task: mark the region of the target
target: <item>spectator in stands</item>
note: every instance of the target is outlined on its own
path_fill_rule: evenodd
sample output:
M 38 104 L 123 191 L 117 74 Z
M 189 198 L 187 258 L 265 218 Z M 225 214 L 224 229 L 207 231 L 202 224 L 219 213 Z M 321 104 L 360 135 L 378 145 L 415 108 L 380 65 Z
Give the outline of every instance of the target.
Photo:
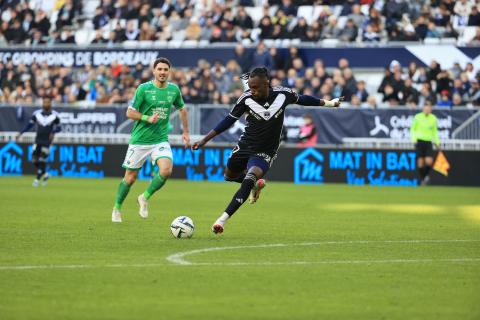
M 192 17 L 188 26 L 185 31 L 185 39 L 188 40 L 199 40 L 201 36 L 202 31 L 200 26 L 196 17 Z
M 473 5 L 471 9 L 471 12 L 468 17 L 468 26 L 480 26 L 480 14 L 477 5 Z
M 368 24 L 363 34 L 362 39 L 365 42 L 379 42 L 380 40 L 380 36 L 377 31 L 376 33 L 374 30 L 374 28 L 372 24 Z
M 448 9 L 445 3 L 442 2 L 439 6 L 434 15 L 434 21 L 437 26 L 441 26 L 444 27 L 447 25 L 451 18 L 451 13 Z
M 12 24 L 6 29 L 5 33 L 5 37 L 7 41 L 13 44 L 19 44 L 23 43 L 27 36 L 27 35 L 21 27 L 20 20 L 18 19 L 14 19 Z
M 56 29 L 60 29 L 65 26 L 72 26 L 74 17 L 75 17 L 76 9 L 74 5 L 71 0 L 65 0 L 64 3 L 60 9 L 58 13 L 58 17 L 56 21 Z
M 263 41 L 259 42 L 255 51 L 252 58 L 252 67 L 256 67 L 263 66 L 267 68 L 267 69 L 271 69 L 273 62 L 272 58 L 264 43 Z
M 429 82 L 424 82 L 420 90 L 419 101 L 419 106 L 422 107 L 423 107 L 426 101 L 430 101 L 432 104 L 436 104 L 437 99 L 435 94 L 432 92 L 431 87 Z
M 240 67 L 243 73 L 244 73 L 250 70 L 252 65 L 252 56 L 250 52 L 246 51 L 243 45 L 239 43 L 235 46 L 234 52 L 235 60 Z
M 472 5 L 471 1 L 467 0 L 461 0 L 455 2 L 455 5 L 453 10 L 456 15 L 458 18 L 458 24 L 461 26 L 466 26 L 468 22 L 468 18 L 472 10 L 472 8 L 471 10 Z
M 361 105 L 363 109 L 364 108 L 371 108 L 373 109 L 378 107 L 377 102 L 377 100 L 375 96 L 374 95 L 370 95 L 369 97 L 368 95 L 367 101 Z
M 278 52 L 277 48 L 273 47 L 272 46 L 269 50 L 270 56 L 271 54 L 273 64 L 272 67 L 273 71 L 278 70 L 283 70 L 285 67 L 285 61 L 282 55 Z
M 400 99 L 398 95 L 398 92 L 394 90 L 393 86 L 391 84 L 387 84 L 384 89 L 384 94 L 382 102 L 386 103 L 387 106 L 396 106 L 400 104 Z
M 334 15 L 332 15 L 328 17 L 328 23 L 323 29 L 321 34 L 321 38 L 324 39 L 336 39 L 340 36 L 341 32 L 337 25 L 337 17 Z
M 428 30 L 428 20 L 422 15 L 420 16 L 419 16 L 415 23 L 415 31 L 417 35 L 420 40 L 424 40 L 426 38 Z
M 259 27 L 261 31 L 259 37 L 259 38 L 263 40 L 266 39 L 270 39 L 272 38 L 273 30 L 273 26 L 271 22 L 271 20 L 269 16 L 265 16 L 261 19 Z
M 455 92 L 452 96 L 452 107 L 457 107 L 464 106 L 464 103 L 460 94 L 456 93 Z
M 43 37 L 49 36 L 48 35 L 51 25 L 50 21 L 47 16 L 46 12 L 40 9 L 36 11 L 34 21 L 34 28 L 40 31 L 41 32 Z
M 109 19 L 108 15 L 104 12 L 104 8 L 100 6 L 95 9 L 95 15 L 92 20 L 93 25 L 95 30 L 97 30 L 103 27 L 108 24 L 109 20 Z
M 430 21 L 429 23 L 428 21 L 428 25 L 426 34 L 426 38 L 440 38 L 441 36 L 440 32 L 438 31 L 436 26 L 434 22 Z
M 361 80 L 356 83 L 356 90 L 355 90 L 353 95 L 359 98 L 360 102 L 366 102 L 369 95 L 366 89 L 365 81 Z
M 449 95 L 449 91 L 447 90 L 442 90 L 440 94 L 441 94 L 441 97 L 437 104 L 438 107 L 450 107 L 452 106 L 452 102 Z
M 355 25 L 353 21 L 354 20 L 348 19 L 345 26 L 344 27 L 341 31 L 339 36 L 340 40 L 347 42 L 352 42 L 356 40 L 358 33 L 358 29 Z
M 282 0 L 282 3 L 279 8 L 281 10 L 289 17 L 296 17 L 298 8 L 292 2 L 292 0 Z
M 411 101 L 416 104 L 418 104 L 419 97 L 420 93 L 412 86 L 412 81 L 410 78 L 406 78 L 404 82 L 404 83 L 401 94 L 401 103 L 403 104 L 407 104 L 407 101 Z
M 314 125 L 313 117 L 309 114 L 305 114 L 303 117 L 304 124 L 300 127 L 300 130 L 298 138 L 299 140 L 298 146 L 303 148 L 310 147 L 314 146 L 317 142 L 318 136 L 315 124 Z
M 254 26 L 252 18 L 249 16 L 244 7 L 238 7 L 237 13 L 233 21 L 233 25 L 237 26 L 242 29 L 253 29 Z
M 302 17 L 298 19 L 296 24 L 293 28 L 291 32 L 292 38 L 295 38 L 300 39 L 303 41 L 305 41 L 307 37 L 307 31 L 309 27 L 305 18 Z
M 348 16 L 349 20 L 352 20 L 354 24 L 357 28 L 362 27 L 363 27 L 364 23 L 366 19 L 365 15 L 361 12 L 361 6 L 358 4 L 354 4 L 352 7 L 352 11 Z

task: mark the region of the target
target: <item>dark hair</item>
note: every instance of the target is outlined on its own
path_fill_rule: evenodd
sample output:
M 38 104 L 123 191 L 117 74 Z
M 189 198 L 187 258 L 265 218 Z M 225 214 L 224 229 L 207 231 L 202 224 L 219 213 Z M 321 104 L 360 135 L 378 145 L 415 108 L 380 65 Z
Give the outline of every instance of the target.
M 250 78 L 259 77 L 263 77 L 267 79 L 268 80 L 270 80 L 269 72 L 267 68 L 263 67 L 256 67 L 258 68 L 254 68 L 251 72 L 243 74 L 241 77 L 243 79 L 247 80 Z
M 158 64 L 158 63 L 162 63 L 167 64 L 171 69 L 171 64 L 169 60 L 167 58 L 161 57 L 155 60 L 153 64 L 153 68 L 155 69 Z

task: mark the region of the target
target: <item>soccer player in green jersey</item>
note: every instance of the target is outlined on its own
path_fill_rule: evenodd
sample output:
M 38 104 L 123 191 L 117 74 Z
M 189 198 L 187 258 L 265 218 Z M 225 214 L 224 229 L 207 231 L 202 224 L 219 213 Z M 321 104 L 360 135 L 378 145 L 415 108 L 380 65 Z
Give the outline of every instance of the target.
M 410 136 L 415 145 L 417 160 L 417 167 L 420 175 L 421 185 L 426 185 L 429 181 L 429 173 L 433 165 L 434 151 L 433 152 L 432 141 L 433 141 L 437 149 L 440 150 L 439 143 L 439 138 L 437 128 L 437 120 L 436 116 L 432 114 L 432 102 L 428 100 L 424 103 L 423 111 L 415 115 L 410 130 Z
M 135 121 L 126 156 L 122 166 L 126 169 L 124 177 L 118 188 L 115 204 L 112 213 L 112 222 L 122 222 L 121 213 L 121 206 L 137 178 L 138 172 L 148 158 L 160 168 L 145 192 L 138 196 L 139 213 L 142 218 L 148 218 L 148 199 L 163 186 L 172 173 L 173 159 L 171 148 L 168 142 L 169 122 L 170 114 L 173 108 L 179 111 L 183 127 L 183 141 L 188 148 L 190 143 L 187 114 L 181 92 L 177 85 L 168 82 L 171 64 L 167 58 L 157 58 L 153 64 L 154 80 L 141 84 L 137 89 L 134 97 L 127 110 L 127 117 Z

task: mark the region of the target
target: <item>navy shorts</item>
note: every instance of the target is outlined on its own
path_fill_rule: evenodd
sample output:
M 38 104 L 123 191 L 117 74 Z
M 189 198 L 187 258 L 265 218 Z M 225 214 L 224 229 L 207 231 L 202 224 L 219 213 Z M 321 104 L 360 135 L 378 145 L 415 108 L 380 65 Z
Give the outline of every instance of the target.
M 36 144 L 33 146 L 32 157 L 32 161 L 35 162 L 46 162 L 50 154 L 50 146 L 46 145 Z
M 271 166 L 277 155 L 276 151 L 259 152 L 252 149 L 244 145 L 239 144 L 235 146 L 229 159 L 227 164 L 227 168 L 232 172 L 237 173 L 241 173 L 247 170 L 251 167 L 256 166 L 261 168 L 264 174 L 268 171 Z

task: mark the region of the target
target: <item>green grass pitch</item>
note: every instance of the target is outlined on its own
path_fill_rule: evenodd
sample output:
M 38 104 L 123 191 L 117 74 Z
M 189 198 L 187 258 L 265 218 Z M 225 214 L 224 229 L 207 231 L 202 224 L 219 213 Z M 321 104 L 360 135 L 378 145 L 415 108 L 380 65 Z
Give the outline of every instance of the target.
M 32 177 L 0 177 L 0 319 L 370 319 L 480 319 L 480 189 L 436 187 L 418 188 L 378 187 L 356 187 L 344 185 L 298 185 L 270 182 L 256 205 L 245 204 L 228 223 L 224 235 L 211 234 L 210 226 L 230 200 L 238 185 L 231 183 L 192 182 L 172 180 L 150 200 L 150 219 L 142 220 L 137 213 L 136 196 L 146 188 L 147 181 L 138 182 L 132 189 L 123 207 L 123 224 L 114 224 L 110 221 L 113 202 L 119 179 L 92 180 L 53 178 L 46 187 L 31 188 Z M 170 235 L 169 224 L 178 215 L 189 215 L 197 225 L 193 239 L 175 239 Z

